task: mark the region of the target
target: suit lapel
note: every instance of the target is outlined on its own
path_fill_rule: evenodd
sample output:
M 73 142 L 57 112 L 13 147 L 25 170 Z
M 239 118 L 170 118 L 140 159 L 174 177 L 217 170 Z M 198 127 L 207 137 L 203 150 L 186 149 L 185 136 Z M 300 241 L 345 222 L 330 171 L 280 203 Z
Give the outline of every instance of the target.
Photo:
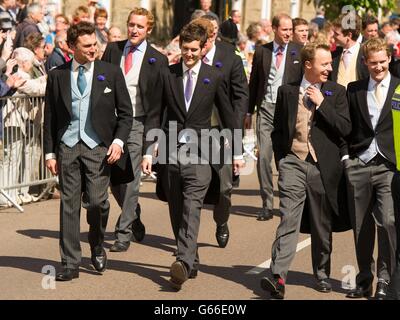
M 72 100 L 71 75 L 71 71 L 72 61 L 71 61 L 65 65 L 65 67 L 60 75 L 58 80 L 60 88 L 61 95 L 65 105 L 71 116 L 72 114 Z
M 151 64 L 148 62 L 151 57 L 151 47 L 149 43 L 147 43 L 147 47 L 144 55 L 143 60 L 140 71 L 139 78 L 139 85 L 140 91 L 143 98 L 143 93 L 145 93 L 147 88 L 148 78 L 148 74 L 149 76 L 152 72 L 151 68 L 152 68 Z
M 294 61 L 299 59 L 297 58 L 299 53 L 297 52 L 296 51 L 292 45 L 292 43 L 289 43 L 287 46 L 286 58 L 285 62 L 285 66 L 284 79 L 283 78 L 284 83 L 287 83 L 287 78 L 288 80 L 291 71 L 291 67 L 294 65 Z M 300 63 L 300 61 L 297 62 Z
M 195 88 L 193 92 L 191 103 L 188 110 L 187 119 L 188 119 L 202 100 L 207 93 L 207 91 L 205 87 L 206 85 L 204 82 L 205 77 L 206 79 L 207 73 L 202 62 L 201 65 L 197 79 L 197 82 Z M 211 76 L 210 79 L 211 81 Z
M 300 85 L 295 87 L 293 86 L 290 87 L 291 89 L 288 94 L 286 107 L 287 109 L 288 119 L 289 141 L 292 141 L 295 130 L 297 117 L 298 110 L 299 96 Z
M 269 76 L 272 61 L 273 49 L 273 42 L 271 42 L 264 46 L 263 47 L 263 64 L 265 76 L 266 79 L 268 79 L 268 74 Z
M 372 124 L 370 118 L 367 99 L 368 88 L 369 78 L 366 79 L 365 78 L 361 85 L 361 90 L 357 91 L 357 104 L 359 107 L 364 120 L 373 131 L 373 129 Z
M 120 41 L 116 43 L 116 50 L 117 54 L 111 56 L 111 63 L 119 66 L 121 65 L 121 61 L 123 56 L 125 46 L 128 40 L 124 40 L 126 41 Z
M 172 92 L 174 93 L 174 97 L 177 103 L 179 108 L 182 112 L 185 117 L 187 113 L 184 99 L 183 80 L 183 74 L 182 61 L 181 63 L 175 65 L 173 68 L 171 75 L 173 78 L 170 82 Z
M 104 86 L 103 82 L 98 80 L 98 76 L 102 74 L 105 78 L 106 76 L 103 70 L 97 60 L 94 63 L 93 77 L 92 81 L 91 94 L 90 100 L 91 98 L 91 107 L 93 111 L 95 108 L 99 99 L 102 95 L 102 90 Z
M 388 93 L 378 121 L 377 125 L 379 125 L 391 111 L 391 102 L 394 92 L 396 88 L 397 84 L 393 76 L 391 76 L 391 80 L 389 86 Z
M 216 44 L 215 43 L 216 49 L 214 59 L 213 58 L 212 64 L 213 66 L 218 68 L 220 68 L 216 66 L 217 62 L 222 62 L 222 61 L 224 57 L 223 58 L 223 53 L 220 47 Z

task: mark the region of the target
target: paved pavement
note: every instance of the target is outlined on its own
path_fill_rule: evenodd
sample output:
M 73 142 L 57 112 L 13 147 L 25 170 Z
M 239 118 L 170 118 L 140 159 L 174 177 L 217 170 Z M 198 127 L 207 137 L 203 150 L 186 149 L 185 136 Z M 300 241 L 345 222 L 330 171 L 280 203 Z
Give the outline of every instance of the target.
M 261 277 L 267 274 L 267 267 L 271 257 L 271 246 L 279 220 L 277 216 L 272 220 L 264 222 L 255 220 L 261 203 L 256 172 L 250 175 L 242 177 L 240 188 L 234 190 L 232 214 L 229 223 L 231 235 L 228 246 L 224 249 L 218 247 L 215 238 L 215 227 L 209 207 L 202 211 L 200 232 L 198 241 L 201 264 L 197 279 L 187 281 L 180 293 L 170 289 L 168 282 L 170 265 L 173 261 L 174 242 L 166 204 L 156 199 L 154 192 L 155 186 L 154 182 L 144 182 L 141 191 L 142 219 L 146 227 L 146 236 L 142 243 L 132 243 L 128 251 L 124 253 L 115 253 L 107 252 L 109 261 L 107 271 L 102 275 L 98 274 L 90 264 L 90 250 L 87 241 L 88 228 L 84 209 L 81 216 L 81 238 L 83 259 L 79 279 L 64 283 L 53 282 L 47 274 L 60 267 L 58 241 L 59 219 L 59 200 L 52 200 L 26 205 L 24 213 L 19 213 L 14 209 L 0 210 L 0 299 L 102 299 L 179 300 L 183 299 L 228 300 L 249 300 L 269 299 L 269 295 L 260 288 L 259 282 Z M 314 283 L 312 272 L 309 241 L 307 235 L 301 235 L 299 239 L 299 251 L 294 259 L 288 278 L 286 299 L 345 299 L 345 291 L 342 287 L 342 280 L 350 279 L 356 274 L 353 239 L 351 232 L 334 234 L 332 261 L 332 276 L 333 292 L 328 294 L 319 293 L 313 289 Z M 113 243 L 113 229 L 120 210 L 111 195 L 111 210 L 105 244 L 107 251 Z M 276 198 L 275 207 L 279 204 Z

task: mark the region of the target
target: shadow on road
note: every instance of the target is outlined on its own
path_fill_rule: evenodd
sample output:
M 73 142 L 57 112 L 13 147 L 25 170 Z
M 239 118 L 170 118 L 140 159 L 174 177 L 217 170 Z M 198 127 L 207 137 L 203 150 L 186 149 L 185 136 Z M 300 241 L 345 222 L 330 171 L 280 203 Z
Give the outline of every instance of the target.
M 260 281 L 262 277 L 270 274 L 269 268 L 266 270 L 259 274 L 245 274 L 254 266 L 237 265 L 230 267 L 226 267 L 212 266 L 200 264 L 199 272 L 209 274 L 242 285 L 250 290 L 252 290 L 255 296 L 253 299 L 265 299 L 269 300 L 272 299 L 269 293 L 263 290 L 260 286 Z M 307 273 L 295 271 L 289 271 L 287 283 L 289 285 L 293 285 L 301 287 L 305 287 L 314 289 L 316 281 L 313 275 Z M 332 292 L 345 294 L 348 292 L 341 287 L 341 282 L 335 279 L 331 279 L 332 288 Z

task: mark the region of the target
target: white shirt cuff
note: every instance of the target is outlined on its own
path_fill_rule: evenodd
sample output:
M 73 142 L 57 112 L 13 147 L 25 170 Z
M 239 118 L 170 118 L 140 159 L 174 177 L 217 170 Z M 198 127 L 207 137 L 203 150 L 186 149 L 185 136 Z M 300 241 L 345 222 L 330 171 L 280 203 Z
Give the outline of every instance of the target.
M 344 155 L 341 159 L 341 161 L 343 161 L 349 159 L 349 155 Z
M 45 160 L 48 161 L 46 160 L 56 159 L 56 154 L 54 153 L 49 153 L 45 155 Z
M 124 145 L 123 141 L 117 138 L 115 139 L 114 139 L 112 143 L 115 144 L 119 145 L 121 147 L 122 151 L 122 153 L 124 152 L 123 149 Z
M 145 154 L 147 155 L 143 155 L 143 159 L 148 159 L 152 160 L 152 155 Z

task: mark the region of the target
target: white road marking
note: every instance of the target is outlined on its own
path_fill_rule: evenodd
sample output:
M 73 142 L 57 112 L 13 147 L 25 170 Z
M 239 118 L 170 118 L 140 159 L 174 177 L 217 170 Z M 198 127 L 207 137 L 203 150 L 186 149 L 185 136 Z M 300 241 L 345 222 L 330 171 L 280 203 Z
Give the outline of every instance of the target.
M 252 269 L 247 272 L 245 273 L 254 275 L 259 274 L 269 268 L 271 263 L 271 259 L 270 259 L 266 261 Z M 296 252 L 298 252 L 307 247 L 310 245 L 311 245 L 311 238 L 308 238 L 303 241 L 297 244 Z

